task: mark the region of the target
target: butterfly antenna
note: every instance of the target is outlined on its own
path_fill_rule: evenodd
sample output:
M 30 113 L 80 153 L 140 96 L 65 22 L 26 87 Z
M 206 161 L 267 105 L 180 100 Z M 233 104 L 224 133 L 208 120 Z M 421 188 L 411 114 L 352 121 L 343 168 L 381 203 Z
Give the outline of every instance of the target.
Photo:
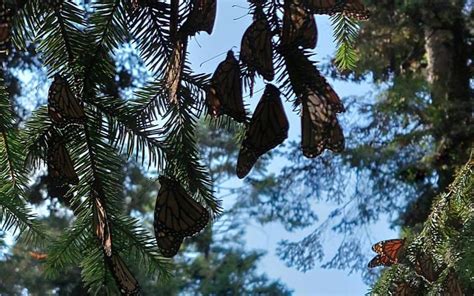
M 202 65 L 219 57 L 227 53 L 229 51 L 225 51 L 225 52 L 219 54 L 207 60 L 206 60 L 199 65 L 199 67 L 202 67 Z

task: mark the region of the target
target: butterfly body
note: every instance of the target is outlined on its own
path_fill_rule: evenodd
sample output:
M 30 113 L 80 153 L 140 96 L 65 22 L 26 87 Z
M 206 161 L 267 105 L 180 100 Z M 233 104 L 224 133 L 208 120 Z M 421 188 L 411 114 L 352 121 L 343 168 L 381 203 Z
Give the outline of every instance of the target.
M 217 117 L 222 114 L 226 114 L 241 123 L 246 121 L 246 114 L 242 96 L 242 81 L 240 75 L 240 67 L 238 62 L 235 58 L 232 50 L 228 51 L 226 59 L 219 64 L 211 79 L 211 84 L 206 94 L 206 102 L 208 106 L 209 114 L 213 117 Z
M 393 239 L 381 241 L 373 245 L 372 249 L 377 255 L 369 262 L 368 267 L 371 268 L 378 266 L 390 266 L 394 264 L 398 263 L 400 255 L 404 248 L 405 239 Z
M 249 172 L 259 157 L 269 151 L 283 142 L 288 137 L 289 124 L 280 97 L 280 91 L 273 84 L 267 84 L 263 95 L 256 108 L 247 131 L 240 150 L 237 165 L 237 174 L 239 178 L 245 177 Z
M 167 257 L 173 257 L 178 251 L 184 237 L 195 235 L 203 229 L 208 223 L 210 216 L 208 211 L 190 196 L 186 191 L 177 181 L 161 176 L 159 179 L 161 186 L 156 202 L 154 216 L 154 226 L 155 236 L 159 247 L 163 255 Z

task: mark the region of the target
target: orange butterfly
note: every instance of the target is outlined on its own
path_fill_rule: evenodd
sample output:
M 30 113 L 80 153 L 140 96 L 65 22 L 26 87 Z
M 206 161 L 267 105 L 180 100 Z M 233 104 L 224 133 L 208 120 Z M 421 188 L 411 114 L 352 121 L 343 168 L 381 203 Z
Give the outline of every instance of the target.
M 0 56 L 4 56 L 8 55 L 10 43 L 10 18 L 11 12 L 7 8 L 6 10 L 5 5 L 3 0 L 0 0 Z
M 283 26 L 281 39 L 281 43 L 283 47 L 291 46 L 296 47 L 300 46 L 304 48 L 315 48 L 316 46 L 318 34 L 315 20 L 313 14 L 309 13 L 300 0 L 285 0 L 284 5 Z
M 394 264 L 398 263 L 400 253 L 403 249 L 405 243 L 405 239 L 393 239 L 381 241 L 377 243 L 372 246 L 372 250 L 378 254 L 369 262 L 368 267 L 371 268 L 378 266 L 390 266 Z
M 112 257 L 106 257 L 106 262 L 109 268 L 122 295 L 140 295 L 141 290 L 138 282 L 134 276 L 128 268 L 122 258 L 116 254 L 112 254 Z
M 213 117 L 217 117 L 222 114 L 226 114 L 241 123 L 246 121 L 246 114 L 242 96 L 242 83 L 239 63 L 235 58 L 232 50 L 228 50 L 226 59 L 219 64 L 212 77 L 210 86 L 206 93 L 206 103 L 208 106 L 208 113 Z
M 40 261 L 46 260 L 48 256 L 47 253 L 45 253 L 34 251 L 30 251 L 29 254 L 33 259 Z
M 73 163 L 69 154 L 66 148 L 64 141 L 57 135 L 53 135 L 49 141 L 49 145 L 47 153 L 47 159 L 48 175 L 53 184 L 59 185 L 70 184 L 77 185 L 79 180 L 76 172 L 75 172 Z
M 95 186 L 92 189 L 91 197 L 93 201 L 93 225 L 95 229 L 95 233 L 97 237 L 100 241 L 105 254 L 108 257 L 112 256 L 112 236 L 110 226 L 108 219 L 107 213 L 102 200 L 103 196 L 101 196 Z
M 267 84 L 263 95 L 256 108 L 247 131 L 240 150 L 237 163 L 237 176 L 241 178 L 245 177 L 249 172 L 259 157 L 283 142 L 288 137 L 289 124 L 280 97 L 280 92 L 277 87 L 271 84 Z
M 263 12 L 258 9 L 255 13 L 254 21 L 245 31 L 241 41 L 240 59 L 248 68 L 249 72 L 253 73 L 257 72 L 259 74 L 265 79 L 269 81 L 274 80 L 273 52 L 272 41 L 272 34 L 270 26 Z
M 71 123 L 82 123 L 85 118 L 85 113 L 78 100 L 71 90 L 70 86 L 67 80 L 60 75 L 56 73 L 54 80 L 49 89 L 48 98 L 48 113 L 53 122 L 61 126 Z
M 161 176 L 159 180 L 161 187 L 157 197 L 154 214 L 154 230 L 158 246 L 163 256 L 168 257 L 172 257 L 177 254 L 184 237 L 188 236 L 192 236 L 200 232 L 208 223 L 210 216 L 208 211 L 199 203 L 193 199 L 181 185 L 180 183 L 167 177 Z
M 216 0 L 191 0 L 192 8 L 189 14 L 187 19 L 182 27 L 182 31 L 186 33 L 188 36 L 192 36 L 200 31 L 204 31 L 211 35 L 213 29 L 216 15 Z

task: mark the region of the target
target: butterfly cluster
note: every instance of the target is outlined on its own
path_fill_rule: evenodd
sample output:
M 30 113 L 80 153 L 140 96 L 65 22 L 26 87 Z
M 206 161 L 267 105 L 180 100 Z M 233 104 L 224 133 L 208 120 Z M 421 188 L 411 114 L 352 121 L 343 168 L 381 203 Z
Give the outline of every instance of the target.
M 291 91 L 296 95 L 301 112 L 301 147 L 303 155 L 309 158 L 313 158 L 321 154 L 326 148 L 338 153 L 344 149 L 345 141 L 342 129 L 337 118 L 337 114 L 345 111 L 340 98 L 308 57 L 306 50 L 314 49 L 317 43 L 318 33 L 314 13 L 332 14 L 341 13 L 360 19 L 366 19 L 369 13 L 359 1 L 340 1 L 284 0 L 282 22 L 270 22 L 277 15 L 268 15 L 264 8 L 266 1 L 252 1 L 253 21 L 242 36 L 239 59 L 237 60 L 232 50 L 228 51 L 226 59 L 217 66 L 207 90 L 206 102 L 209 116 L 216 118 L 224 114 L 247 126 L 246 133 L 240 151 L 236 171 L 239 178 L 245 177 L 250 171 L 258 158 L 283 142 L 287 137 L 289 125 L 280 97 L 280 91 L 275 85 L 270 83 L 275 77 L 275 72 L 284 65 L 290 85 L 282 85 L 287 89 L 291 87 Z M 251 118 L 247 117 L 242 95 L 243 77 L 249 78 L 248 85 L 252 97 L 254 81 L 257 74 L 267 81 L 264 93 Z M 274 61 L 280 59 L 281 63 L 274 65 Z

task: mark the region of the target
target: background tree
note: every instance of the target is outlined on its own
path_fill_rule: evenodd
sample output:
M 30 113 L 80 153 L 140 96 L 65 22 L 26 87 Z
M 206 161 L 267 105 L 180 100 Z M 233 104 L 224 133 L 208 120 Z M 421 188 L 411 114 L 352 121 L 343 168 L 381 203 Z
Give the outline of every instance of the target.
M 299 242 L 283 241 L 279 247 L 279 253 L 287 263 L 303 270 L 313 268 L 324 256 L 321 242 L 327 230 L 341 233 L 344 237 L 336 255 L 321 266 L 331 268 L 345 268 L 367 272 L 366 265 L 367 256 L 363 250 L 368 250 L 373 241 L 366 230 L 367 226 L 388 215 L 393 226 L 402 226 L 402 235 L 413 236 L 419 232 L 431 213 L 434 198 L 447 190 L 448 185 L 452 182 L 456 171 L 468 161 L 473 139 L 471 115 L 472 111 L 472 56 L 472 5 L 467 1 L 423 1 L 409 2 L 372 1 L 368 8 L 372 11 L 370 21 L 361 23 L 361 31 L 355 43 L 359 53 L 357 69 L 339 74 L 332 65 L 326 65 L 326 71 L 338 78 L 356 81 L 371 81 L 379 87 L 374 94 L 362 97 L 346 99 L 345 104 L 348 110 L 345 125 L 347 144 L 346 150 L 340 155 L 326 154 L 314 161 L 309 161 L 295 152 L 300 148 L 295 144 L 284 154 L 290 161 L 280 174 L 271 179 L 272 189 L 263 190 L 258 199 L 265 200 L 270 196 L 279 196 L 289 209 L 294 201 L 308 197 L 336 202 L 340 205 L 307 237 Z M 256 188 L 270 183 L 267 177 L 256 182 Z

